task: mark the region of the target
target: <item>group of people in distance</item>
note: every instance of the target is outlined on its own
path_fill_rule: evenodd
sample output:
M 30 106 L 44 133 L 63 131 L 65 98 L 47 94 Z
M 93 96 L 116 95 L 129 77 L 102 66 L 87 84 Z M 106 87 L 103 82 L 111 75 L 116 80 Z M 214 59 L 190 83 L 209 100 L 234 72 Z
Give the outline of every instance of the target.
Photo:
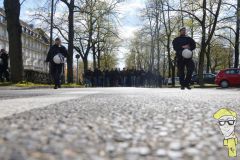
M 89 68 L 86 73 L 83 75 L 84 79 L 84 83 L 86 86 L 95 87 L 121 87 L 119 86 L 126 87 L 159 87 L 161 86 L 163 82 L 163 78 L 162 77 L 157 71 L 153 73 L 154 72 L 148 71 L 144 71 L 143 69 L 139 70 L 133 69 L 135 68 L 129 69 L 123 68 L 123 70 L 116 68 L 117 69 L 106 70 L 100 71 L 102 70 L 96 69 L 93 71 Z
M 121 71 L 118 69 L 116 69 L 101 71 L 98 68 L 93 71 L 89 70 L 85 73 L 84 78 L 84 82 L 88 85 L 95 87 L 102 86 L 129 86 L 129 87 L 133 86 L 135 87 L 148 85 L 149 86 L 158 86 L 162 85 L 162 78 L 159 73 L 146 72 L 143 70 L 128 69 L 124 69 Z M 192 52 L 196 47 L 196 43 L 192 38 L 187 36 L 186 28 L 184 27 L 179 30 L 179 37 L 175 38 L 173 42 L 173 47 L 176 52 L 176 56 L 178 72 L 180 80 L 181 88 L 183 90 L 186 88 L 191 90 L 190 83 L 191 79 L 194 69 L 194 63 L 192 59 Z M 46 61 L 51 63 L 51 73 L 53 77 L 55 84 L 54 89 L 61 88 L 61 81 L 63 65 L 64 61 L 60 61 L 62 57 L 68 57 L 66 48 L 61 45 L 61 41 L 58 37 L 55 41 L 55 45 L 52 46 L 48 54 Z M 190 53 L 190 55 L 185 56 L 183 52 Z M 185 69 L 188 71 L 185 73 Z

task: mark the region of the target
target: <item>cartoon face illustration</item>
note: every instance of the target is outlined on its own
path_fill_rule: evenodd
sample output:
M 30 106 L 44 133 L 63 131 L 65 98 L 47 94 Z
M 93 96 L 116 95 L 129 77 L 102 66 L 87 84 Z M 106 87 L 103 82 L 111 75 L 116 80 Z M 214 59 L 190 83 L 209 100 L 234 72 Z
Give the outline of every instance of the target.
M 219 125 L 221 131 L 224 136 L 224 137 L 228 137 L 232 135 L 234 133 L 236 122 L 236 118 L 232 116 L 225 116 L 221 117 L 218 121 Z
M 217 120 L 218 120 L 218 124 L 222 133 L 224 136 L 223 145 L 228 148 L 228 153 L 229 157 L 236 157 L 237 155 L 237 147 L 236 147 L 238 143 L 238 139 L 235 133 L 235 129 L 237 117 L 237 113 L 227 108 L 223 108 L 219 110 L 212 116 Z

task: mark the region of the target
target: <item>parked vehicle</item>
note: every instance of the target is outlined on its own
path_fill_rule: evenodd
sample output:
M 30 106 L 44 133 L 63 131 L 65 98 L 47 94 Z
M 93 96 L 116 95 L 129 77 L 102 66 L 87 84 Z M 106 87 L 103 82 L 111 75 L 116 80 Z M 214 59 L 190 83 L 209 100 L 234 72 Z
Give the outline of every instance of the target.
M 178 85 L 180 84 L 180 81 L 179 77 L 175 77 L 175 84 Z M 172 78 L 168 78 L 167 83 L 167 85 L 172 85 Z
M 215 81 L 215 82 L 217 85 L 222 87 L 223 88 L 227 88 L 231 86 L 240 86 L 240 69 L 238 68 L 228 68 L 230 69 L 225 69 L 220 71 L 217 75 Z
M 211 73 L 207 73 L 203 74 L 203 80 L 205 84 L 215 84 L 215 79 L 216 75 Z M 192 76 L 191 83 L 192 84 L 196 84 L 194 83 L 199 84 L 199 79 L 197 74 L 195 74 Z

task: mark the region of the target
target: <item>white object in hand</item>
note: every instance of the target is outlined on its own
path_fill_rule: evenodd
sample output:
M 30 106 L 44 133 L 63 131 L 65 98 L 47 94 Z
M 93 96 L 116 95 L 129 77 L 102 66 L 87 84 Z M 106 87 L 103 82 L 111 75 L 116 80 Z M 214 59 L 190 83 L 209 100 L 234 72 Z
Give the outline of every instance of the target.
M 53 57 L 53 62 L 56 64 L 63 64 L 64 62 L 64 56 L 60 53 L 59 53 Z
M 188 49 L 184 49 L 182 52 L 182 56 L 186 59 L 188 59 L 192 58 L 193 54 L 193 52 L 192 51 Z

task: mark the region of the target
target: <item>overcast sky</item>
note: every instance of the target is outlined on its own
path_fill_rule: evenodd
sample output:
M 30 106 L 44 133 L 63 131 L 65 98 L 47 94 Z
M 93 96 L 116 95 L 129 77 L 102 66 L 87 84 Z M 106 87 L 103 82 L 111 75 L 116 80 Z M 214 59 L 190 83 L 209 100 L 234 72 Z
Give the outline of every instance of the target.
M 120 35 L 122 39 L 124 39 L 125 42 L 127 42 L 134 36 L 134 32 L 138 30 L 137 29 L 141 28 L 142 23 L 139 15 L 139 11 L 144 8 L 145 3 L 144 5 L 145 0 L 128 0 L 125 2 L 121 4 L 120 10 L 122 14 L 120 21 L 122 25 L 122 26 L 119 27 L 120 31 Z M 127 52 L 128 54 L 128 48 L 127 44 L 123 44 L 123 47 L 120 48 L 120 52 L 118 56 L 119 58 L 119 67 L 122 68 L 124 67 L 125 61 L 125 56 Z

